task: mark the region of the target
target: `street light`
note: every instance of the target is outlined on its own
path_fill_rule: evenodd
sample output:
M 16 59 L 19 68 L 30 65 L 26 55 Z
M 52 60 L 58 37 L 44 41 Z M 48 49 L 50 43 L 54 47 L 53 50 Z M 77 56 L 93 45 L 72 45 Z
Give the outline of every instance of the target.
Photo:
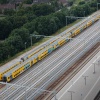
M 86 84 L 86 78 L 89 76 L 83 76 L 85 81 L 85 86 Z
M 71 95 L 71 100 L 72 100 L 72 94 L 76 92 L 73 91 L 68 91 Z
M 100 3 L 97 3 L 97 12 L 98 10 L 98 6 Z

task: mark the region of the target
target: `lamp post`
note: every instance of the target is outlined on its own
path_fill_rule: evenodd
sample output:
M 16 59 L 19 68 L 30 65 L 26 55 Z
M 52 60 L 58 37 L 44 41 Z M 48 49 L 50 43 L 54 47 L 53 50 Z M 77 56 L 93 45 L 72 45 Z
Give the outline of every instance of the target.
M 85 86 L 86 84 L 86 78 L 89 76 L 83 76 L 85 81 Z
M 72 100 L 72 94 L 76 92 L 73 91 L 68 91 L 71 95 L 71 100 Z

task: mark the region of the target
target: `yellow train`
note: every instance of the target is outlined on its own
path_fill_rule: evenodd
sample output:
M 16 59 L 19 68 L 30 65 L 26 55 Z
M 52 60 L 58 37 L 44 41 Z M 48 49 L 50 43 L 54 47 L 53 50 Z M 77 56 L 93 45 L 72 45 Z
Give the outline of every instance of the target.
M 6 73 L 4 74 L 2 79 L 4 82 L 8 82 L 15 78 L 19 75 L 30 67 L 32 66 L 33 62 L 32 61 L 28 61 L 26 62 L 25 62 L 18 66 L 12 69 Z
M 12 69 L 16 67 L 20 64 L 21 64 L 21 62 L 17 62 L 17 63 L 10 67 L 11 68 L 1 70 L 0 73 L 0 81 L 1 81 L 4 74 L 8 72 Z

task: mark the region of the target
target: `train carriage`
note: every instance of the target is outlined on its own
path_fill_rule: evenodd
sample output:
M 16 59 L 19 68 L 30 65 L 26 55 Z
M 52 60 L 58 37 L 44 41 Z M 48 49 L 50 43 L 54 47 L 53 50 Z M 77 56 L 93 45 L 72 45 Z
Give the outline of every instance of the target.
M 17 66 L 6 73 L 4 74 L 2 79 L 4 82 L 8 82 L 15 78 L 19 75 L 30 67 L 32 66 L 32 61 L 30 59 L 26 62 L 23 62 L 23 63 Z
M 64 44 L 66 41 L 65 37 L 60 37 L 62 38 L 58 40 L 58 43 L 60 46 Z
M 2 79 L 3 75 L 12 69 L 16 67 L 20 64 L 21 64 L 21 62 L 17 62 L 17 63 L 11 66 L 10 65 L 8 69 L 5 69 L 4 67 L 4 69 L 0 71 L 0 82 Z

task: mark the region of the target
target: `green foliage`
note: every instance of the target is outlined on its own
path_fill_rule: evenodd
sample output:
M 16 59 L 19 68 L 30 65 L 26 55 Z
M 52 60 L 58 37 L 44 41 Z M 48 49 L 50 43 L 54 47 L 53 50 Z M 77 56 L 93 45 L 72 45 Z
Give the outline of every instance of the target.
M 26 41 L 27 43 L 28 44 L 29 44 L 28 41 L 29 43 L 29 35 L 30 37 L 29 32 L 27 29 L 23 28 L 19 29 L 17 29 L 13 30 L 10 36 L 9 35 L 9 39 L 8 37 L 3 43 L 0 43 L 0 61 L 1 61 L 10 57 L 11 56 L 12 56 L 24 49 L 24 45 Z M 30 45 L 26 45 L 28 46 Z
M 24 3 L 28 4 L 32 4 L 33 0 L 24 0 Z
M 13 29 L 21 27 L 21 26 L 27 22 L 28 22 L 28 20 L 26 16 L 10 16 L 12 17 L 8 17 L 8 20 L 12 23 L 13 27 Z
M 4 10 L 3 14 L 6 15 L 7 15 L 11 16 L 15 14 L 15 11 L 12 9 L 4 9 Z
M 5 19 L 1 20 L 0 21 L 0 40 L 2 40 L 8 37 L 13 27 L 12 28 L 12 23 L 9 21 Z
M 0 0 L 0 4 L 4 4 L 8 3 L 8 0 Z
M 81 1 L 80 0 L 79 5 L 81 5 L 85 4 L 85 1 Z
M 68 1 L 68 6 L 72 6 L 74 2 L 74 0 L 68 0 L 67 3 Z
M 2 10 L 0 8 L 0 14 L 2 14 Z
M 44 15 L 42 16 L 47 15 L 51 13 L 55 11 L 54 10 L 52 6 L 46 4 L 42 4 L 36 5 L 36 4 L 32 6 L 32 11 L 33 11 L 35 15 L 39 16 Z
M 30 37 L 29 32 L 28 30 L 24 28 L 19 28 L 21 29 L 17 29 L 13 30 L 11 34 L 10 33 L 10 37 L 13 36 L 13 37 L 20 36 L 23 42 L 23 44 L 29 40 L 29 35 Z

